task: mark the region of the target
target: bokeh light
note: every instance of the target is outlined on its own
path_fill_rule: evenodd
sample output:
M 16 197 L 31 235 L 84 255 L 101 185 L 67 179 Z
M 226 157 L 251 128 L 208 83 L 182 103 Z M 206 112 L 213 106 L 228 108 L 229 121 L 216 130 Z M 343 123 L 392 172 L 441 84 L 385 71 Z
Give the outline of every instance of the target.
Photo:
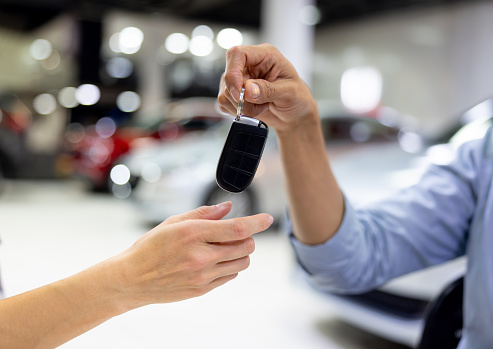
M 200 25 L 196 27 L 195 27 L 192 32 L 192 38 L 195 37 L 200 36 L 204 36 L 210 39 L 211 40 L 213 40 L 214 36 L 214 32 L 213 31 L 209 26 L 205 25 Z
M 99 143 L 95 143 L 90 145 L 88 153 L 88 157 L 92 162 L 93 163 L 97 165 L 101 165 L 107 163 L 110 157 L 110 150 L 105 144 Z
M 118 39 L 119 47 L 122 52 L 126 54 L 133 54 L 139 51 L 143 42 L 144 38 L 143 32 L 139 28 L 133 27 L 125 27 L 119 34 Z
M 112 168 L 110 175 L 111 180 L 116 184 L 121 185 L 123 185 L 129 182 L 131 176 L 130 171 L 125 165 L 121 164 L 119 164 Z
M 66 108 L 73 108 L 79 105 L 79 103 L 76 98 L 76 93 L 77 89 L 74 87 L 65 87 L 60 90 L 58 94 L 58 101 L 60 105 Z
M 241 32 L 236 29 L 232 28 L 225 28 L 219 32 L 216 39 L 219 46 L 225 49 L 228 49 L 234 46 L 241 45 L 243 42 L 243 36 Z
M 117 78 L 127 78 L 132 74 L 133 70 L 133 63 L 128 58 L 122 57 L 114 57 L 107 61 L 106 68 L 107 74 L 112 77 Z
M 345 107 L 354 112 L 359 113 L 363 113 L 372 111 L 379 105 L 382 92 L 382 77 L 380 73 L 377 69 L 370 67 L 356 67 L 345 71 L 341 79 L 341 100 Z
M 398 140 L 401 147 L 404 151 L 411 153 L 417 153 L 423 149 L 423 140 L 420 135 L 416 133 L 408 131 L 404 131 L 399 132 L 398 136 Z
M 196 36 L 191 39 L 190 43 L 190 47 L 189 49 L 192 54 L 196 56 L 203 57 L 208 55 L 212 52 L 214 47 L 213 42 L 211 39 L 205 36 Z
M 50 56 L 45 59 L 41 61 L 42 66 L 47 70 L 50 70 L 48 71 L 54 70 L 60 66 L 61 61 L 61 57 L 58 51 L 54 50 L 52 50 L 52 52 Z
M 116 104 L 119 109 L 125 112 L 133 112 L 137 110 L 140 106 L 141 102 L 140 96 L 135 92 L 131 91 L 126 91 L 121 93 L 120 93 L 117 98 Z
M 115 133 L 116 129 L 116 124 L 114 120 L 109 117 L 103 117 L 96 122 L 95 129 L 96 133 L 102 138 L 108 138 L 112 136 Z
M 52 51 L 52 47 L 51 43 L 47 40 L 43 39 L 35 39 L 30 46 L 30 50 L 29 50 L 32 57 L 37 60 L 43 60 L 47 58 L 51 55 Z
M 99 101 L 100 97 L 100 91 L 98 87 L 92 84 L 83 84 L 78 87 L 75 95 L 78 102 L 83 105 L 93 105 L 97 103 Z
M 122 51 L 120 46 L 119 39 L 120 33 L 115 33 L 110 37 L 109 42 L 109 46 L 112 51 L 116 53 L 121 53 Z
M 122 185 L 114 184 L 112 186 L 112 192 L 115 197 L 120 199 L 124 199 L 130 196 L 131 192 L 131 187 L 129 183 L 126 183 Z
M 47 93 L 43 93 L 36 96 L 33 100 L 33 107 L 35 111 L 39 114 L 46 115 L 48 115 L 52 113 L 56 110 L 57 104 L 55 97 L 52 95 Z
M 168 51 L 175 54 L 180 54 L 185 53 L 188 49 L 189 43 L 189 39 L 185 34 L 181 33 L 172 33 L 166 38 L 165 42 L 165 46 Z
M 320 22 L 321 16 L 320 10 L 315 6 L 311 5 L 307 5 L 307 6 L 302 7 L 299 14 L 299 17 L 302 23 L 306 25 L 312 26 L 317 24 Z
M 349 132 L 351 139 L 352 139 L 356 142 L 364 142 L 368 141 L 371 137 L 371 129 L 368 123 L 361 121 L 362 122 L 357 122 L 352 125 Z

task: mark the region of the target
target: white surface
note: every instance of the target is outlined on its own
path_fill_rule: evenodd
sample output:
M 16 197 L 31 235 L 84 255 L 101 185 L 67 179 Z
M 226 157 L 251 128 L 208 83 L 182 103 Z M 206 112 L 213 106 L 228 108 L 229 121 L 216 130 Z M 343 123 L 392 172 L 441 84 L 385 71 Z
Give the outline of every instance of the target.
M 66 349 L 107 348 L 261 348 L 308 348 L 312 349 L 349 348 L 404 348 L 344 324 L 332 315 L 333 306 L 299 283 L 293 273 L 293 255 L 284 236 L 274 230 L 256 235 L 256 250 L 252 256 L 250 268 L 240 274 L 238 278 L 202 297 L 173 304 L 154 305 L 135 310 L 112 319 L 61 347 Z M 0 235 L 2 239 L 0 258 L 3 282 L 7 297 L 67 276 L 125 249 L 147 230 L 136 211 L 129 204 L 106 195 L 89 195 L 77 182 L 11 182 L 0 196 Z
M 359 328 L 365 329 L 373 333 L 378 334 L 383 337 L 415 348 L 419 343 L 424 326 L 424 319 L 406 319 L 393 316 L 390 314 L 381 313 L 372 309 L 369 312 L 366 307 L 356 303 L 330 295 L 324 295 L 325 298 L 330 301 L 340 318 Z

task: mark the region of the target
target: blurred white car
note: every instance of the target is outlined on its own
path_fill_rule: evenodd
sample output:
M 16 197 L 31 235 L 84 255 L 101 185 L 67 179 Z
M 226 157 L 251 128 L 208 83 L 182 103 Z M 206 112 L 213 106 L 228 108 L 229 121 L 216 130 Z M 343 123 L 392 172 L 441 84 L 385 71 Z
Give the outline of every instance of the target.
M 233 194 L 225 191 L 217 185 L 215 177 L 217 164 L 233 118 L 225 116 L 225 122 L 201 133 L 190 133 L 175 141 L 146 148 L 135 149 L 119 160 L 118 165 L 113 168 L 111 176 L 113 192 L 117 197 L 130 197 L 140 208 L 147 220 L 158 223 L 170 216 L 184 212 L 205 204 L 214 204 L 229 200 L 233 201 L 233 208 L 230 217 L 242 216 L 262 212 L 266 212 L 282 220 L 286 206 L 282 165 L 280 159 L 275 131 L 271 128 L 263 155 L 254 179 L 249 188 L 240 194 Z M 405 154 L 396 142 L 398 130 L 384 125 L 372 118 L 352 115 L 346 113 L 338 112 L 334 114 L 325 113 L 322 122 L 327 141 L 328 152 L 332 158 L 338 157 L 362 146 L 368 147 L 392 144 L 395 150 Z
M 127 171 L 131 174 L 130 183 L 114 184 L 113 189 L 116 196 L 122 191 L 125 196 L 131 187 L 131 198 L 141 209 L 146 219 L 152 222 L 159 222 L 172 215 L 188 211 L 204 204 L 214 204 L 224 201 L 231 200 L 233 204 L 232 216 L 240 216 L 254 213 L 260 210 L 280 215 L 285 203 L 281 181 L 282 171 L 277 151 L 275 136 L 272 131 L 266 144 L 263 156 L 253 183 L 248 189 L 239 194 L 233 194 L 225 191 L 216 184 L 215 176 L 218 159 L 231 124 L 233 118 L 227 118 L 224 122 L 211 129 L 201 133 L 190 133 L 175 141 L 155 147 L 137 150 L 122 158 L 119 165 L 114 168 L 115 174 L 119 168 L 123 171 Z

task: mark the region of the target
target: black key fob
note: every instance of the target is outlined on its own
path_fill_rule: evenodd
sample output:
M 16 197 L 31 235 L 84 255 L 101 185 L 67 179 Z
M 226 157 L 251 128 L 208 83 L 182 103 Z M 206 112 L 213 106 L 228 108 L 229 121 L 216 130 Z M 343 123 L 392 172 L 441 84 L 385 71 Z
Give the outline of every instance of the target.
M 244 191 L 249 186 L 253 179 L 260 161 L 268 135 L 268 126 L 260 120 L 243 116 L 240 116 L 234 121 L 231 127 L 220 157 L 216 173 L 216 181 L 221 188 L 227 191 L 237 193 Z

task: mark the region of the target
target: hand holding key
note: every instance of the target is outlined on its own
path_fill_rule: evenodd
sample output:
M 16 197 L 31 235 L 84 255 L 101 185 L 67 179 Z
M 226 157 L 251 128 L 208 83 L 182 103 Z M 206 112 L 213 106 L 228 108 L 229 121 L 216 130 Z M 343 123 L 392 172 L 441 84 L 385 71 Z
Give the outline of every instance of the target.
M 218 99 L 221 110 L 234 115 L 239 98 L 239 91 L 245 86 L 245 103 L 243 107 L 245 114 L 263 121 L 276 131 L 280 157 L 284 172 L 284 182 L 289 203 L 290 216 L 295 237 L 305 244 L 318 244 L 328 240 L 337 230 L 341 223 L 344 211 L 344 198 L 328 163 L 326 147 L 316 103 L 307 85 L 302 81 L 292 64 L 272 45 L 264 44 L 253 46 L 236 46 L 227 51 L 225 72 L 222 77 Z
M 305 122 L 318 122 L 318 115 L 315 101 L 308 87 L 301 79 L 292 65 L 276 48 L 268 44 L 253 46 L 237 46 L 229 49 L 226 55 L 226 70 L 221 79 L 220 90 L 218 97 L 219 107 L 225 112 L 235 115 L 238 103 L 241 88 L 245 86 L 245 103 L 243 107 L 244 114 L 261 120 L 275 129 L 278 134 L 287 131 L 292 131 Z

